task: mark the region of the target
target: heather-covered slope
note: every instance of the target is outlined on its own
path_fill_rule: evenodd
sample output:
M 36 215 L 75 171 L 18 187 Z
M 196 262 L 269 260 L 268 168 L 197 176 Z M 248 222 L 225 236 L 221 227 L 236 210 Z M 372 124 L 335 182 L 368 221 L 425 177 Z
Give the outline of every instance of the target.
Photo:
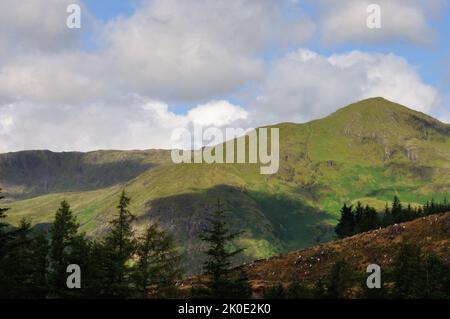
M 357 272 L 365 273 L 368 264 L 379 264 L 383 270 L 392 269 L 392 263 L 396 256 L 402 242 L 410 242 L 418 244 L 424 253 L 434 252 L 443 259 L 445 263 L 450 263 L 450 213 L 432 215 L 401 224 L 397 224 L 389 227 L 360 234 L 340 240 L 330 242 L 303 250 L 275 256 L 265 260 L 259 260 L 244 266 L 256 290 L 279 283 L 288 284 L 293 281 L 301 281 L 313 285 L 317 279 L 322 278 L 328 275 L 334 263 L 339 259 L 343 259 L 351 264 Z

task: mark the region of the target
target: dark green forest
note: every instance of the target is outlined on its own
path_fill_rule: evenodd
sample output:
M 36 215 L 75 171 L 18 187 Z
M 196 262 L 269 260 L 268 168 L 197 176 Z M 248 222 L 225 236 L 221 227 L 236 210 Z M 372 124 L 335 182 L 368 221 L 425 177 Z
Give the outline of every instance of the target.
M 413 207 L 409 204 L 405 207 L 397 196 L 395 196 L 390 208 L 387 203 L 384 212 L 379 212 L 374 208 L 368 205 L 364 206 L 359 202 L 355 206 L 344 204 L 340 211 L 341 216 L 335 229 L 336 235 L 340 238 L 348 237 L 360 233 L 395 224 L 409 221 L 434 214 L 448 212 L 450 211 L 450 203 L 445 199 L 443 203 L 436 203 L 434 200 L 428 201 L 421 207 Z
M 31 298 L 35 299 L 80 298 L 90 299 L 101 298 L 251 298 L 252 294 L 251 284 L 243 267 L 235 268 L 233 259 L 245 249 L 236 246 L 235 240 L 242 232 L 231 230 L 226 222 L 227 211 L 220 200 L 205 222 L 205 226 L 199 236 L 205 243 L 203 274 L 192 279 L 193 286 L 183 289 L 184 276 L 180 261 L 183 257 L 176 248 L 171 235 L 161 229 L 155 224 L 150 224 L 139 234 L 131 227 L 135 216 L 129 211 L 130 199 L 124 190 L 118 201 L 115 217 L 110 223 L 110 229 L 102 239 L 92 239 L 79 232 L 79 225 L 68 203 L 63 200 L 55 214 L 54 221 L 48 231 L 34 231 L 29 222 L 23 219 L 18 227 L 13 227 L 4 222 L 9 208 L 0 208 L 0 298 Z M 357 273 L 346 260 L 336 260 L 328 276 L 318 279 L 313 285 L 306 284 L 299 278 L 288 285 L 276 284 L 264 289 L 263 298 L 293 298 L 297 299 L 324 298 L 450 298 L 450 267 L 437 255 L 423 252 L 417 244 L 404 242 L 395 259 L 393 268 L 383 275 L 383 281 L 388 282 L 379 289 L 368 289 L 366 283 L 367 273 Z M 391 207 L 380 214 L 370 207 L 359 204 L 355 207 L 344 205 L 341 211 L 341 219 L 335 230 L 338 236 L 343 237 L 427 215 L 450 210 L 448 204 L 427 203 L 421 208 L 403 207 L 399 199 L 395 198 Z M 76 286 L 76 280 L 68 269 L 68 265 L 78 265 L 80 272 L 80 287 Z

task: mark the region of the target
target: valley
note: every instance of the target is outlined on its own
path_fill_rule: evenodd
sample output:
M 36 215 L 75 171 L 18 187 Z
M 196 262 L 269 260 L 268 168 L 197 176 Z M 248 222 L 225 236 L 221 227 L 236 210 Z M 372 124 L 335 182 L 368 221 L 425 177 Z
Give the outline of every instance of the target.
M 100 237 L 107 232 L 120 192 L 125 188 L 131 199 L 130 210 L 136 215 L 135 226 L 138 230 L 150 222 L 156 222 L 174 235 L 191 273 L 199 272 L 202 260 L 199 254 L 203 245 L 197 237 L 204 224 L 204 219 L 219 197 L 229 212 L 229 224 L 245 232 L 237 243 L 246 248 L 245 256 L 236 263 L 269 257 L 281 253 L 309 247 L 332 240 L 334 236 L 333 227 L 337 221 L 341 204 L 359 201 L 381 209 L 397 194 L 405 204 L 419 205 L 430 199 L 443 200 L 450 191 L 450 126 L 428 116 L 382 98 L 371 98 L 347 106 L 324 118 L 303 124 L 285 123 L 269 126 L 280 130 L 280 168 L 274 175 L 261 175 L 258 164 L 172 164 L 169 150 L 72 152 L 28 151 L 0 154 L 0 183 L 10 208 L 7 221 L 17 225 L 22 218 L 27 218 L 37 230 L 48 227 L 60 202 L 65 199 L 70 203 L 83 231 L 90 237 Z

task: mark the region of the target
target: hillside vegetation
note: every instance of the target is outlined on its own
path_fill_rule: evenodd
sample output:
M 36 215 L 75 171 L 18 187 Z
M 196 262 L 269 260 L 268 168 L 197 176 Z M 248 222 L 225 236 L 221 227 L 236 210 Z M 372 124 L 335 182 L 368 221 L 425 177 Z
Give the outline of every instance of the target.
M 8 221 L 17 224 L 22 217 L 30 218 L 33 224 L 43 227 L 50 221 L 61 200 L 66 199 L 71 205 L 81 224 L 81 230 L 92 236 L 101 236 L 106 232 L 121 190 L 125 187 L 132 200 L 130 208 L 137 217 L 136 227 L 140 227 L 151 221 L 156 221 L 165 229 L 173 232 L 179 245 L 185 250 L 188 265 L 192 271 L 197 271 L 201 261 L 197 254 L 202 245 L 197 238 L 205 216 L 219 197 L 230 212 L 230 225 L 246 230 L 239 243 L 246 247 L 247 259 L 264 258 L 281 252 L 308 247 L 334 238 L 333 231 L 342 203 L 359 201 L 381 209 L 396 194 L 404 202 L 419 205 L 432 198 L 440 201 L 450 190 L 450 126 L 425 115 L 381 98 L 373 98 L 349 105 L 322 119 L 303 124 L 283 123 L 272 126 L 280 128 L 280 169 L 276 175 L 263 175 L 259 174 L 259 164 L 171 164 L 169 151 L 102 151 L 87 153 L 54 153 L 46 151 L 30 151 L 0 155 L 0 185 L 8 196 L 10 209 Z
M 450 265 L 450 213 L 438 214 L 420 218 L 409 222 L 398 224 L 385 228 L 356 235 L 345 239 L 334 241 L 302 250 L 275 256 L 265 260 L 258 260 L 242 267 L 246 271 L 255 291 L 260 293 L 266 288 L 280 283 L 286 286 L 293 282 L 298 281 L 311 285 L 316 283 L 318 279 L 325 278 L 338 260 L 344 260 L 350 264 L 356 272 L 366 273 L 366 269 L 369 264 L 378 264 L 386 275 L 392 269 L 394 261 L 402 244 L 409 242 L 418 245 L 425 254 L 433 253 L 442 258 L 446 264 Z

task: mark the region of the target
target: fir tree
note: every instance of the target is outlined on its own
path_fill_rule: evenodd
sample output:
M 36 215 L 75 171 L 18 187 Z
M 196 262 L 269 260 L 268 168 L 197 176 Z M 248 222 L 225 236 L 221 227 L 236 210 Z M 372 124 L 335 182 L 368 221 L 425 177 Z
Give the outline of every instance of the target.
M 403 211 L 401 202 L 398 196 L 394 196 L 394 198 L 392 204 L 391 212 L 393 220 L 394 223 L 398 223 L 402 221 L 402 213 Z
M 403 298 L 408 299 L 417 298 L 422 294 L 424 285 L 423 283 L 424 279 L 424 269 L 422 260 L 420 247 L 418 245 L 409 243 L 402 243 L 399 252 L 394 261 L 393 277 L 395 278 L 394 296 L 397 298 Z
M 30 231 L 30 223 L 24 219 L 22 219 L 17 229 L 11 232 L 5 247 L 4 253 L 1 257 L 0 276 L 0 298 L 44 298 L 47 294 L 48 289 L 46 281 L 47 265 L 46 261 L 47 253 L 47 242 L 45 237 L 32 237 Z
M 208 244 L 208 248 L 205 252 L 207 259 L 203 264 L 204 274 L 208 279 L 206 283 L 207 293 L 211 298 L 226 298 L 230 297 L 230 288 L 233 284 L 230 278 L 230 270 L 232 263 L 232 258 L 243 251 L 243 249 L 231 249 L 230 245 L 242 232 L 232 232 L 227 226 L 225 222 L 225 212 L 221 203 L 218 200 L 216 209 L 208 220 L 210 226 L 201 233 L 200 238 Z
M 179 257 L 175 250 L 172 237 L 167 235 L 166 233 L 158 229 L 158 225 L 152 225 L 147 227 L 143 235 L 138 239 L 136 253 L 137 260 L 134 270 L 133 276 L 136 288 L 138 292 L 138 297 L 142 298 L 153 297 L 165 298 L 175 296 L 176 290 L 175 285 L 177 280 L 180 278 L 181 272 L 179 265 Z
M 349 296 L 349 289 L 353 286 L 355 274 L 350 264 L 343 260 L 338 260 L 333 266 L 327 282 L 327 298 L 339 299 L 348 298 Z
M 432 299 L 446 299 L 450 298 L 450 266 L 445 263 L 441 258 L 434 253 L 429 253 L 424 259 L 424 266 L 425 272 L 424 277 L 424 289 L 422 289 L 422 297 Z
M 393 223 L 393 219 L 391 211 L 387 203 L 386 203 L 384 211 L 384 214 L 382 222 L 383 227 L 385 227 L 392 224 Z
M 70 256 L 77 233 L 79 225 L 70 208 L 70 206 L 66 201 L 62 201 L 55 215 L 55 219 L 50 230 L 50 266 L 51 270 L 50 275 L 50 281 L 52 289 L 52 293 L 56 296 L 62 296 L 68 292 L 66 283 L 67 275 L 66 270 L 68 265 L 72 263 Z
M 379 226 L 380 223 L 378 219 L 378 215 L 377 211 L 373 208 L 367 205 L 366 206 L 364 210 L 364 218 L 363 216 L 364 224 L 364 231 L 369 231 L 375 229 Z
M 361 202 L 358 201 L 356 206 L 355 209 L 355 233 L 360 233 L 365 231 L 364 222 L 364 209 Z
M 355 230 L 355 219 L 353 210 L 352 206 L 348 206 L 344 203 L 343 207 L 341 209 L 340 214 L 341 212 L 341 217 L 335 229 L 336 234 L 340 238 L 342 238 L 353 235 Z
M 125 191 L 122 191 L 117 208 L 119 213 L 111 222 L 111 229 L 104 241 L 105 247 L 109 257 L 106 266 L 106 289 L 111 297 L 126 297 L 130 295 L 131 268 L 128 263 L 131 259 L 135 251 L 135 247 L 134 232 L 131 224 L 134 219 L 134 215 L 132 215 L 128 208 L 131 199 L 126 195 Z

